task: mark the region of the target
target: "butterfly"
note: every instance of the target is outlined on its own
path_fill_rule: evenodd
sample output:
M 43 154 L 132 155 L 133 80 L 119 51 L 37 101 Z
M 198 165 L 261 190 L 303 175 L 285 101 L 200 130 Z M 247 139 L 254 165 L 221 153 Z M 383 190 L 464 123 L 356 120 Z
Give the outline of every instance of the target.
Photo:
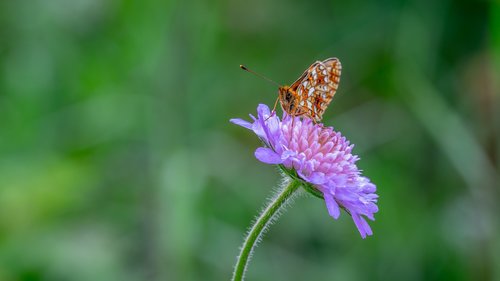
M 278 102 L 279 101 L 284 112 L 293 117 L 302 116 L 310 118 L 316 123 L 320 122 L 325 111 L 330 103 L 336 92 L 340 81 L 341 69 L 341 62 L 336 58 L 329 58 L 323 61 L 317 61 L 307 68 L 301 76 L 290 86 L 279 86 L 278 95 L 273 110 L 274 113 Z M 240 65 L 240 67 L 265 79 L 275 83 L 275 82 Z
M 341 62 L 336 58 L 330 58 L 323 61 L 317 61 L 310 66 L 291 86 L 285 86 L 279 87 L 278 98 L 282 108 L 286 113 L 293 117 L 303 115 L 311 119 L 316 122 L 320 122 L 323 114 L 327 108 L 335 94 L 338 88 L 341 72 Z

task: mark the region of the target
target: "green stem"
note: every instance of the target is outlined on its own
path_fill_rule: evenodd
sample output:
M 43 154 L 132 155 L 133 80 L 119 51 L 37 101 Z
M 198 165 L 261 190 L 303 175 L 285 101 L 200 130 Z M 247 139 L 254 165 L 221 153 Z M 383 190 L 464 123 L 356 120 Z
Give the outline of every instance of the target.
M 279 192 L 277 196 L 272 200 L 259 216 L 250 230 L 241 248 L 240 254 L 239 254 L 233 275 L 232 281 L 239 281 L 243 280 L 245 272 L 249 262 L 249 258 L 256 244 L 267 228 L 279 215 L 280 210 L 298 189 L 300 185 L 300 182 L 296 180 L 291 180 L 289 184 Z

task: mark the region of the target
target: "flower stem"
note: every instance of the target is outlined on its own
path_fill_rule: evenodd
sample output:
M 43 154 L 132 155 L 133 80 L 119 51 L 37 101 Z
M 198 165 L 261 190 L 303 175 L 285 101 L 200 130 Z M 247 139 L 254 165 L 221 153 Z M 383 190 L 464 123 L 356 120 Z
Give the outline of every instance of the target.
M 263 234 L 267 228 L 279 215 L 280 211 L 300 186 L 300 181 L 292 179 L 287 186 L 283 188 L 261 213 L 250 230 L 241 248 L 240 254 L 239 254 L 233 275 L 232 281 L 239 281 L 243 280 L 246 269 L 248 265 L 250 256 L 259 239 Z

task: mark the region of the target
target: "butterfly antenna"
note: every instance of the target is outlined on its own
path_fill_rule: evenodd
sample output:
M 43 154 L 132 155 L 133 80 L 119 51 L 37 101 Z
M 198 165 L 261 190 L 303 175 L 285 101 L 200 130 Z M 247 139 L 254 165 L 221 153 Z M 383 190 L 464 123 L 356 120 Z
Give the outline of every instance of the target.
M 281 85 L 270 79 L 264 76 L 263 75 L 253 71 L 249 69 L 245 66 L 244 65 L 240 65 L 240 68 L 259 77 L 278 86 L 279 87 L 281 87 Z

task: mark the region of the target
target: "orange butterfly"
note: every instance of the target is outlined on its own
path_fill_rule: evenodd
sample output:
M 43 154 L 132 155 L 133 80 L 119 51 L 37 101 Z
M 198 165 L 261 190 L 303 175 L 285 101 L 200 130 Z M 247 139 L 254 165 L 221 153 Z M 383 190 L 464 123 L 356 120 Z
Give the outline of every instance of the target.
M 341 70 L 341 62 L 336 58 L 329 58 L 323 61 L 317 61 L 310 66 L 291 86 L 279 86 L 278 96 L 273 109 L 273 113 L 279 100 L 283 110 L 292 117 L 301 116 L 305 116 L 311 119 L 315 122 L 320 122 L 324 113 L 336 92 L 340 80 Z M 257 75 L 269 81 L 273 81 L 248 69 L 240 64 L 241 68 Z

